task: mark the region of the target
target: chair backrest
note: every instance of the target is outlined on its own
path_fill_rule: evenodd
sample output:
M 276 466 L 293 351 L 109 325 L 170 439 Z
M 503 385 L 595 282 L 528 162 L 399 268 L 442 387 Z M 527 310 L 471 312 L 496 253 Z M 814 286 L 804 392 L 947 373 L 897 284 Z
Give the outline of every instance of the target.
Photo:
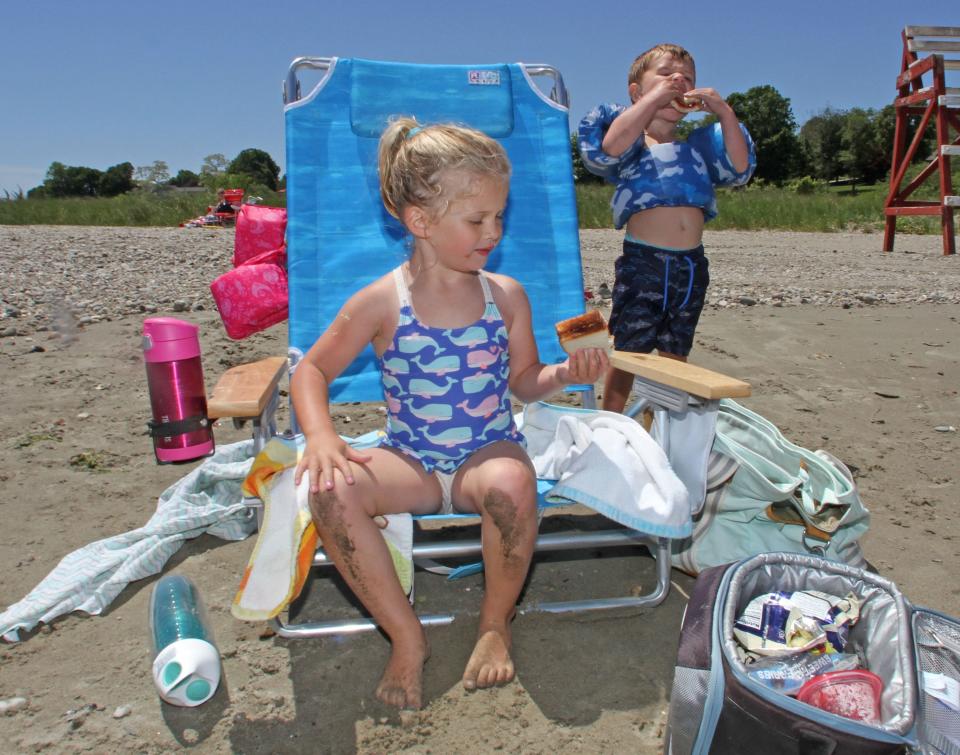
M 414 115 L 421 123 L 456 122 L 478 128 L 502 143 L 514 166 L 502 240 L 487 268 L 516 277 L 525 286 L 533 307 L 535 332 L 543 361 L 552 362 L 566 358 L 556 342 L 553 323 L 584 312 L 577 214 L 573 183 L 567 107 L 543 94 L 531 80 L 531 67 L 517 64 L 443 66 L 380 62 L 357 59 L 330 58 L 294 60 L 287 86 L 292 97 L 299 87 L 294 74 L 298 63 L 326 71 L 311 93 L 285 106 L 288 217 L 289 339 L 293 362 L 312 345 L 349 295 L 407 259 L 406 231 L 381 205 L 377 169 L 378 138 L 392 115 Z M 368 401 L 382 398 L 375 356 L 369 347 L 331 387 L 331 398 L 340 401 Z M 554 91 L 564 91 L 557 73 Z M 536 71 L 553 70 L 539 65 Z

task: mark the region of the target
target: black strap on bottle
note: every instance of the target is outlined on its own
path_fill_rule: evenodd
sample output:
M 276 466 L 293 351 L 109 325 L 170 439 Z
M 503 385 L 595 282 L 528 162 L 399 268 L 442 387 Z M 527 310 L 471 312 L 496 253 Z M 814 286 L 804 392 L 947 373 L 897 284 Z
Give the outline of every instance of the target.
M 205 429 L 209 427 L 209 419 L 203 415 L 197 415 L 176 421 L 168 422 L 158 422 L 154 420 L 150 420 L 147 424 L 150 431 L 150 435 L 154 438 L 158 438 L 169 437 L 197 431 Z

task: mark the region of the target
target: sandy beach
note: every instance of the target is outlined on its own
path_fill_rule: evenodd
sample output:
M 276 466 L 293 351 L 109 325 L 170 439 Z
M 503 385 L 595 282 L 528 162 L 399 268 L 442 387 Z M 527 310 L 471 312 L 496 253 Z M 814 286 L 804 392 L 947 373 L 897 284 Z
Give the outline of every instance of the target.
M 680 622 L 693 579 L 675 571 L 669 599 L 655 609 L 563 617 L 523 613 L 513 625 L 518 679 L 506 687 L 466 694 L 458 682 L 471 648 L 482 577 L 447 583 L 434 575 L 417 576 L 418 611 L 451 600 L 462 609 L 452 626 L 428 630 L 434 653 L 425 670 L 425 709 L 401 715 L 379 704 L 372 695 L 389 648 L 380 634 L 318 640 L 285 641 L 230 616 L 229 607 L 255 538 L 230 543 L 205 534 L 184 544 L 164 569 L 192 577 L 204 598 L 223 663 L 222 683 L 214 699 L 195 709 L 161 703 L 151 679 L 147 605 L 155 577 L 130 584 L 101 617 L 70 614 L 0 647 L 0 701 L 20 700 L 0 716 L 2 752 L 171 752 L 186 746 L 200 753 L 362 752 L 660 752 Z M 898 235 L 896 253 L 883 254 L 880 235 L 753 232 L 707 232 L 712 284 L 690 361 L 751 382 L 754 395 L 742 403 L 770 419 L 797 445 L 829 451 L 852 467 L 873 523 L 863 543 L 868 560 L 916 603 L 960 617 L 960 588 L 955 577 L 960 550 L 960 257 L 942 257 L 940 237 Z M 140 341 L 143 319 L 151 314 L 176 316 L 199 324 L 207 386 L 231 365 L 285 352 L 286 332 L 283 324 L 238 343 L 226 338 L 207 285 L 231 265 L 232 233 L 214 230 L 0 226 L 0 415 L 5 432 L 0 445 L 0 610 L 20 600 L 67 554 L 91 542 L 140 527 L 151 517 L 161 493 L 195 466 L 157 466 L 146 430 L 149 406 Z M 646 555 L 626 554 L 582 560 L 555 558 L 537 562 L 522 600 L 629 594 L 637 585 L 649 590 L 653 563 Z M 596 291 L 611 280 L 620 237 L 614 231 L 583 231 L 584 286 Z M 376 404 L 340 407 L 335 414 L 340 432 L 355 435 L 380 425 Z M 224 422 L 214 429 L 220 446 L 250 436 Z M 309 601 L 325 604 L 327 593 L 317 592 Z

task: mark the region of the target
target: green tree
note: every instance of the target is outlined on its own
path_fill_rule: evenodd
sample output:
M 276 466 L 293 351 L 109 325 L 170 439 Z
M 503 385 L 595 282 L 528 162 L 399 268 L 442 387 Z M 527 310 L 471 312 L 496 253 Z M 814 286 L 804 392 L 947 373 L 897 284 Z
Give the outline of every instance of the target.
M 267 152 L 253 148 L 249 148 L 240 152 L 229 165 L 228 172 L 232 174 L 243 174 L 248 176 L 255 182 L 264 186 L 273 191 L 277 191 L 280 169 Z
M 133 179 L 134 167 L 130 162 L 125 162 L 110 167 L 101 175 L 98 190 L 98 195 L 107 197 L 116 196 L 135 189 L 136 185 Z
M 585 167 L 580 153 L 577 134 L 574 133 L 570 135 L 570 141 L 572 162 L 574 182 L 578 184 L 591 183 L 599 183 L 604 182 L 602 178 L 592 173 Z
M 60 162 L 54 161 L 49 167 L 40 191 L 31 191 L 30 196 L 64 197 L 79 196 L 97 196 L 102 174 L 99 170 L 81 166 L 68 166 Z
M 733 93 L 726 99 L 754 140 L 757 156 L 756 178 L 780 184 L 792 177 L 799 175 L 803 168 L 803 153 L 789 99 L 783 96 L 770 84 L 751 88 L 745 93 Z
M 154 188 L 159 186 L 168 182 L 170 178 L 168 165 L 165 161 L 157 160 L 150 165 L 137 167 L 135 171 L 137 179 L 142 183 Z
M 169 183 L 173 186 L 180 187 L 196 187 L 200 186 L 200 176 L 190 170 L 180 169 L 176 176 L 170 179 Z
M 877 126 L 877 112 L 872 109 L 854 108 L 846 114 L 843 131 L 843 140 L 844 148 L 842 155 L 844 166 L 850 175 L 867 183 L 872 183 L 884 176 L 889 168 L 893 142 L 882 143 L 880 132 Z
M 807 121 L 800 130 L 800 138 L 805 150 L 811 173 L 814 177 L 829 181 L 837 180 L 844 167 L 842 157 L 845 117 L 844 113 L 828 108 Z
M 227 170 L 230 161 L 221 153 L 214 153 L 203 158 L 203 161 L 200 172 L 202 176 L 209 176 L 222 173 Z

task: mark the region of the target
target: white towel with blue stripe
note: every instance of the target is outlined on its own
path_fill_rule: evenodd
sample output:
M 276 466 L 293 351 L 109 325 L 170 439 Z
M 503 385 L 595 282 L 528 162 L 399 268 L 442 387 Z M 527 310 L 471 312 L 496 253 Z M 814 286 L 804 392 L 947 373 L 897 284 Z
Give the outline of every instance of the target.
M 558 481 L 546 496 L 549 501 L 569 500 L 580 503 L 627 527 L 658 537 L 681 538 L 689 536 L 693 528 L 690 498 L 686 486 L 673 471 L 664 452 L 639 423 L 626 416 L 610 412 L 561 407 L 540 402 L 528 405 L 524 410 L 521 430 L 538 477 Z
M 144 527 L 94 542 L 69 554 L 22 600 L 8 607 L 0 616 L 0 635 L 9 642 L 19 641 L 19 630 L 29 631 L 37 625 L 72 611 L 82 611 L 93 615 L 101 613 L 130 582 L 159 573 L 168 559 L 177 551 L 185 540 L 207 533 L 225 540 L 243 540 L 254 530 L 257 523 L 243 503 L 240 487 L 252 463 L 253 440 L 220 446 L 213 455 L 160 495 L 156 512 Z

